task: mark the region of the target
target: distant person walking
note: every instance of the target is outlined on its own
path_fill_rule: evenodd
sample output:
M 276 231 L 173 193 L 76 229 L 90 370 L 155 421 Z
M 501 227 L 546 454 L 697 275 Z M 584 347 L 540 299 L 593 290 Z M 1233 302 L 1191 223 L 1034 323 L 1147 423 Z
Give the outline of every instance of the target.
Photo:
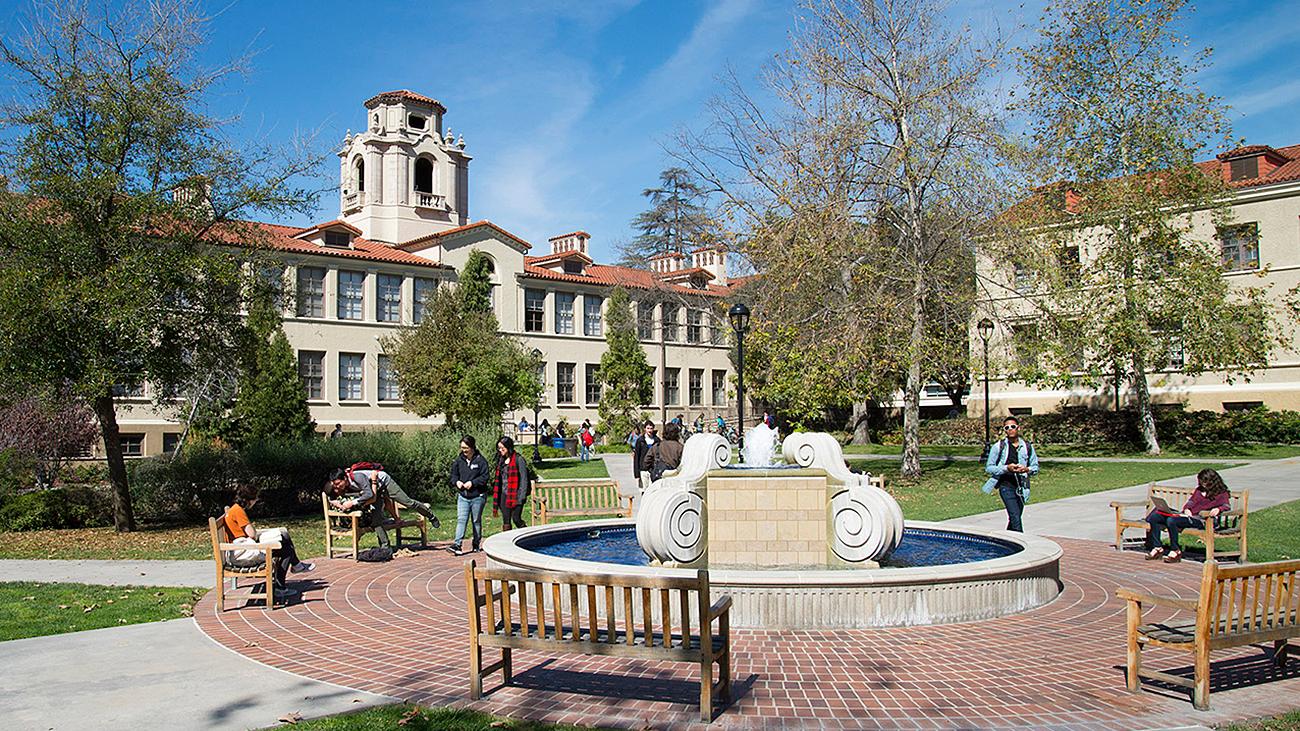
M 585 423 L 578 436 L 580 451 L 580 461 L 590 461 L 595 440 L 590 426 Z
M 1145 518 L 1149 525 L 1146 537 L 1147 560 L 1163 559 L 1167 563 L 1178 563 L 1183 555 L 1179 543 L 1179 532 L 1188 528 L 1205 528 L 1205 521 L 1201 516 L 1201 512 L 1209 512 L 1211 519 L 1230 509 L 1231 499 L 1230 491 L 1217 471 L 1207 468 L 1197 474 L 1197 487 L 1178 513 L 1156 509 Z M 1161 526 L 1169 533 L 1169 552 L 1161 545 L 1160 535 Z
M 482 538 L 482 516 L 487 500 L 488 483 L 490 478 L 489 464 L 477 450 L 475 437 L 465 434 L 460 443 L 460 453 L 454 461 L 451 469 L 450 482 L 457 495 L 457 520 L 453 542 L 447 549 L 455 555 L 462 555 L 462 545 L 468 522 L 472 531 L 471 553 L 479 551 Z
M 341 437 L 345 434 L 340 424 L 336 424 L 334 428 L 329 435 L 329 439 L 336 439 Z
M 1022 517 L 1024 506 L 1030 496 L 1030 477 L 1039 473 L 1039 461 L 1033 446 L 1019 436 L 1019 423 L 1016 416 L 1008 416 L 1004 421 L 1003 427 L 1005 435 L 990 451 L 984 469 L 991 478 L 985 488 L 990 492 L 996 488 L 1008 513 L 1008 531 L 1023 532 Z
M 663 439 L 651 447 L 643 459 L 641 469 L 650 473 L 652 481 L 660 479 L 665 471 L 677 469 L 680 465 L 681 459 L 684 448 L 680 440 L 681 432 L 681 426 L 673 421 L 665 425 Z
M 654 422 L 651 420 L 645 420 L 643 433 L 636 442 L 633 449 L 633 467 L 639 483 L 642 466 L 646 454 L 659 440 Z
M 494 517 L 499 511 L 503 519 L 503 530 L 509 530 L 513 527 L 521 528 L 526 526 L 523 517 L 524 505 L 529 495 L 531 485 L 528 466 L 522 455 L 516 452 L 514 441 L 506 435 L 498 439 L 496 470 L 493 495 Z

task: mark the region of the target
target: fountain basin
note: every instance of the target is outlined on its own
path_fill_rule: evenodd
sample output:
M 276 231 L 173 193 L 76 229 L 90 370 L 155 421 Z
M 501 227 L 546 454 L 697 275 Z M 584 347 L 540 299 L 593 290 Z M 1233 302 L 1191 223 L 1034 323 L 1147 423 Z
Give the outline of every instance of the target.
M 1060 594 L 1059 563 L 1062 552 L 1058 545 L 1044 538 L 1005 531 L 952 530 L 935 523 L 908 521 L 905 529 L 996 542 L 1019 550 L 996 558 L 938 565 L 902 567 L 811 569 L 761 569 L 714 567 L 708 571 L 714 594 L 732 596 L 731 622 L 734 626 L 774 629 L 814 629 L 904 626 L 980 620 L 1025 611 L 1051 602 Z M 631 574 L 693 577 L 697 570 L 550 556 L 534 549 L 542 544 L 598 533 L 634 529 L 634 521 L 620 519 L 572 522 L 530 527 L 494 535 L 483 543 L 490 565 L 524 569 L 598 574 Z

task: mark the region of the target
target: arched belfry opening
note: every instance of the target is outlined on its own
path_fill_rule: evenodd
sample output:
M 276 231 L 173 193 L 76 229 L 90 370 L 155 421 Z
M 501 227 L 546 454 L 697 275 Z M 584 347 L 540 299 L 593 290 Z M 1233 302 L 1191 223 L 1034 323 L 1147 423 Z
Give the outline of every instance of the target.
M 434 170 L 433 163 L 429 158 L 421 157 L 416 160 L 414 164 L 414 191 L 422 193 L 433 194 L 433 174 Z
M 359 192 L 365 192 L 365 165 L 363 157 L 358 156 L 354 162 L 353 166 L 354 172 L 353 177 L 354 189 Z

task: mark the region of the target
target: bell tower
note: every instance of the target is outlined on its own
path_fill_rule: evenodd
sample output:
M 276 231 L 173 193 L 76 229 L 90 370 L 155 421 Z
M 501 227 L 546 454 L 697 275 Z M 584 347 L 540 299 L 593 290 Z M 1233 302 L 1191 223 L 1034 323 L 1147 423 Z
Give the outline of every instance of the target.
M 364 238 L 394 245 L 468 223 L 468 166 L 471 156 L 466 153 L 464 139 L 455 137 L 443 124 L 446 108 L 436 100 L 407 90 L 380 93 L 365 102 L 367 113 L 365 131 L 347 134 L 340 150 L 340 218 L 360 230 Z

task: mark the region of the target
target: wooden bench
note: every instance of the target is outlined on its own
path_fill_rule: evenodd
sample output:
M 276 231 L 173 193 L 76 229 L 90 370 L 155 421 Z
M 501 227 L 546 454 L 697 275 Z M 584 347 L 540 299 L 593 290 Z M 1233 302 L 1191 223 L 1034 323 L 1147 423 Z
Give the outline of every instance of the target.
M 708 572 L 701 569 L 693 579 L 626 575 L 590 575 L 479 567 L 474 560 L 465 566 L 470 642 L 470 698 L 481 698 L 483 678 L 500 668 L 506 686 L 512 681 L 511 650 L 522 649 L 554 653 L 576 653 L 698 663 L 701 672 L 700 701 L 701 720 L 712 721 L 714 693 L 725 705 L 731 698 L 729 624 L 730 596 L 723 596 L 711 605 Z M 500 647 L 501 660 L 485 667 L 483 663 L 483 647 Z M 719 682 L 713 684 L 713 664 L 719 665 Z
M 216 572 L 216 589 L 218 596 L 218 611 L 224 611 L 225 578 L 230 577 L 234 584 L 233 588 L 238 589 L 238 577 L 256 575 L 260 583 L 264 580 L 262 593 L 250 593 L 246 599 L 263 599 L 266 609 L 273 609 L 274 583 L 273 571 L 274 565 L 274 551 L 281 548 L 281 543 L 230 543 L 220 540 L 220 534 L 224 530 L 217 518 L 208 518 Z M 265 551 L 265 560 L 259 565 L 244 567 L 232 566 L 224 560 L 224 551 L 237 551 L 259 549 Z
M 1300 599 L 1296 584 L 1300 560 L 1220 567 L 1215 561 L 1205 561 L 1198 598 L 1188 599 L 1154 596 L 1123 587 L 1115 593 L 1127 602 L 1127 677 L 1129 690 L 1138 692 L 1141 676 L 1191 688 L 1194 706 L 1200 710 L 1208 710 L 1210 662 L 1209 653 L 1214 650 L 1270 641 L 1274 643 L 1274 661 L 1280 665 L 1285 664 L 1289 638 L 1300 637 L 1297 603 Z M 1148 644 L 1193 652 L 1194 657 L 1194 680 L 1156 671 L 1143 671 L 1141 664 L 1141 651 Z M 1142 624 L 1143 605 L 1170 607 L 1195 613 L 1191 621 Z
M 533 522 L 539 525 L 546 524 L 551 516 L 593 516 L 617 514 L 627 518 L 632 516 L 633 497 L 621 495 L 617 483 L 611 478 L 540 480 L 533 483 L 531 496 Z M 621 505 L 624 498 L 628 501 L 626 506 Z
M 1231 491 L 1230 510 L 1210 520 L 1207 510 L 1200 515 L 1205 521 L 1205 528 L 1185 528 L 1181 533 L 1198 537 L 1206 546 L 1206 561 L 1212 561 L 1218 558 L 1236 558 L 1238 563 L 1245 563 L 1247 559 L 1248 491 Z M 1139 502 L 1111 501 L 1110 506 L 1115 509 L 1115 550 L 1122 550 L 1124 546 L 1124 531 L 1131 528 L 1141 529 L 1144 535 L 1149 526 L 1145 519 L 1153 508 L 1152 497 L 1161 497 L 1173 508 L 1180 509 L 1192 495 L 1193 489 L 1153 483 L 1148 484 L 1147 500 Z M 1216 551 L 1215 541 L 1220 538 L 1236 538 L 1237 551 Z M 1141 516 L 1124 516 L 1124 508 L 1143 507 Z
M 330 505 L 328 494 L 321 492 L 325 522 L 325 541 L 327 558 L 334 558 L 336 553 L 346 556 L 349 552 L 355 560 L 359 552 L 360 537 L 366 533 L 375 531 L 373 527 L 362 523 L 363 512 L 358 510 L 348 511 L 337 510 Z M 389 499 L 387 503 L 387 514 L 394 517 L 384 522 L 383 526 L 389 530 L 394 530 L 396 534 L 396 546 L 401 547 L 403 539 L 402 528 L 418 528 L 421 547 L 427 546 L 427 527 L 425 518 L 417 514 L 415 518 L 402 518 L 400 514 L 401 507 Z M 346 545 L 339 547 L 334 546 L 335 539 L 341 538 L 350 539 L 350 548 Z

